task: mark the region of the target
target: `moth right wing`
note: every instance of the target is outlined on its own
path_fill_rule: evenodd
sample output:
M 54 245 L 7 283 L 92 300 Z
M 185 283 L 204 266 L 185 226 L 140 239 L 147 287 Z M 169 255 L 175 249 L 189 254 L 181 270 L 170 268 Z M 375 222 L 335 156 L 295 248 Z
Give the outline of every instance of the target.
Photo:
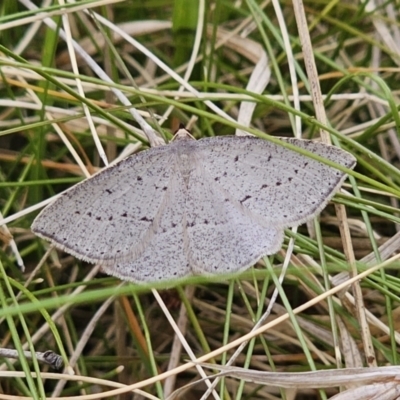
M 346 174 L 334 168 L 296 152 L 270 142 L 254 137 L 242 137 L 228 136 L 213 138 L 201 139 L 196 144 L 203 167 L 212 178 L 212 184 L 220 187 L 229 193 L 230 197 L 261 217 L 265 218 L 273 224 L 285 227 L 297 226 L 311 219 L 323 209 L 346 178 Z M 354 168 L 356 161 L 354 156 L 347 152 L 336 147 L 308 140 L 289 138 L 280 139 L 348 168 Z
M 194 274 L 212 274 L 231 273 L 241 271 L 252 265 L 263 256 L 276 253 L 281 247 L 283 240 L 283 228 L 274 224 L 252 212 L 235 199 L 220 185 L 216 184 L 213 177 L 206 171 L 201 156 L 192 158 L 192 163 L 197 164 L 190 177 L 186 204 L 187 234 L 189 245 L 188 258 Z

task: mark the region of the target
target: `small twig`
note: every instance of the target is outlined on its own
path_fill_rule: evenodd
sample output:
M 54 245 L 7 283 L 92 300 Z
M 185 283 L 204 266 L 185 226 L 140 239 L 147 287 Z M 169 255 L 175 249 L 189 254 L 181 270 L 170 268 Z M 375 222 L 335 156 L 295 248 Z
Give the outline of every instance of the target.
M 171 351 L 167 370 L 170 370 L 178 366 L 180 363 L 182 351 L 182 343 L 179 336 L 175 334 Z M 188 323 L 188 318 L 187 309 L 184 302 L 182 302 L 179 314 L 177 325 L 179 329 L 183 336 L 185 336 L 187 331 Z M 176 382 L 177 376 L 176 374 L 170 376 L 165 380 L 164 385 L 164 395 L 166 399 L 173 391 Z M 187 286 L 185 289 L 185 294 L 190 302 L 194 295 L 195 290 L 195 286 Z
M 50 350 L 43 352 L 35 352 L 35 356 L 38 361 L 46 364 L 59 371 L 63 366 L 63 360 L 61 356 L 57 354 Z M 16 359 L 21 358 L 17 350 L 4 348 L 0 348 L 0 357 Z M 31 351 L 23 351 L 24 355 L 28 360 L 33 358 Z

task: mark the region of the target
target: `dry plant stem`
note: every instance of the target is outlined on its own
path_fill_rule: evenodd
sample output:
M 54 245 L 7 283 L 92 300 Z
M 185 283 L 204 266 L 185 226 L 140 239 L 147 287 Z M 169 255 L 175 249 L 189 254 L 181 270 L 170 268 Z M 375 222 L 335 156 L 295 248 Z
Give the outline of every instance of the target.
M 69 21 L 69 15 L 65 13 L 61 16 L 65 34 L 65 39 L 67 46 L 71 65 L 73 73 L 77 76 L 79 76 L 79 70 L 77 61 L 76 56 L 74 51 L 73 42 Z M 98 135 L 92 118 L 91 117 L 91 113 L 88 107 L 85 103 L 82 103 L 82 107 L 91 133 L 96 147 L 100 157 L 103 161 L 106 166 L 108 165 L 108 161 L 105 152 Z M 77 89 L 79 94 L 82 98 L 86 97 L 81 80 L 78 78 L 75 79 Z M 60 4 L 65 4 L 65 0 L 59 0 Z
M 180 361 L 182 349 L 182 344 L 178 335 L 175 335 L 174 338 L 167 370 L 171 370 L 177 367 Z M 187 314 L 187 310 L 183 302 L 181 304 L 180 311 L 177 324 L 178 328 L 181 332 L 182 336 L 185 336 L 187 328 L 188 321 Z M 177 375 L 172 375 L 166 379 L 164 385 L 164 396 L 167 397 L 171 394 L 174 388 L 176 380 Z M 185 288 L 185 294 L 190 302 L 195 292 L 195 286 L 190 285 Z
M 380 259 L 379 261 L 383 261 L 387 259 L 390 255 L 395 253 L 400 247 L 400 231 L 393 236 L 385 242 L 378 248 Z M 360 260 L 361 262 L 367 264 L 365 265 L 371 266 L 375 265 L 378 261 L 376 257 L 374 252 L 372 252 Z
M 299 36 L 301 42 L 305 66 L 310 85 L 311 92 L 317 120 L 325 125 L 327 124 L 327 120 L 319 80 L 317 69 L 313 53 L 312 45 L 305 13 L 302 0 L 293 0 L 293 5 Z M 329 135 L 326 131 L 320 129 L 320 135 L 323 142 L 329 144 L 331 143 Z
M 326 125 L 327 120 L 322 97 L 315 60 L 313 54 L 311 42 L 306 18 L 302 1 L 300 0 L 293 0 L 294 10 L 298 28 L 299 35 L 302 45 L 304 56 L 304 60 L 311 87 L 311 91 L 317 119 Z M 358 319 L 361 327 L 362 337 L 368 365 L 373 366 L 377 365 L 366 319 L 359 282 L 355 282 L 353 286 L 354 295 L 356 299 L 356 307 Z M 347 260 L 348 260 L 353 271 L 353 277 L 356 273 L 355 258 L 351 243 L 351 237 L 347 221 L 345 209 L 344 205 L 335 205 L 336 212 L 338 217 L 341 235 Z M 325 143 L 330 143 L 329 135 L 325 131 L 321 130 L 321 137 Z
M 112 52 L 108 43 L 106 39 L 103 46 L 105 57 L 105 71 L 107 75 L 112 76 L 113 72 L 113 66 L 112 68 L 113 61 Z M 107 141 L 106 146 L 106 154 L 108 160 L 114 160 L 117 156 L 117 146 L 115 142 L 111 141 Z M 105 91 L 105 99 L 108 104 L 115 104 L 115 96 L 109 91 Z M 107 5 L 106 9 L 107 15 L 114 21 L 114 17 L 113 8 Z M 106 126 L 107 136 L 116 137 L 116 132 L 108 126 Z M 112 39 L 112 32 L 111 37 Z
M 133 311 L 130 301 L 127 296 L 122 296 L 120 299 L 120 305 L 128 320 L 129 326 L 132 332 L 136 332 L 136 338 L 138 345 L 141 349 L 141 351 L 148 355 L 149 351 L 146 341 L 146 339 L 143 334 L 141 326 L 137 318 L 135 313 Z
M 67 172 L 77 176 L 81 176 L 82 172 L 81 168 L 77 165 L 73 164 L 65 165 L 65 163 L 61 163 L 48 160 L 44 160 L 40 163 L 43 168 L 50 169 Z M 13 154 L 0 154 L 0 161 L 14 162 L 17 156 Z M 25 165 L 31 162 L 31 157 L 24 156 L 18 160 L 20 164 Z M 0 223 L 2 225 L 6 223 L 11 222 L 10 217 L 6 218 L 1 218 Z M 97 167 L 93 167 L 95 173 L 101 169 Z M 36 165 L 35 159 L 31 165 Z M 54 197 L 50 200 L 52 200 L 56 197 Z
M 164 313 L 175 333 L 179 338 L 180 341 L 185 349 L 191 360 L 196 360 L 196 357 L 193 352 L 186 340 L 181 333 L 165 304 L 158 292 L 154 289 L 151 290 L 153 294 L 160 307 Z M 192 363 L 197 369 L 200 375 L 206 381 L 204 381 L 208 387 L 211 387 L 212 385 L 203 369 L 198 365 Z M 219 400 L 220 399 L 218 394 L 214 389 L 212 393 L 214 398 Z M 160 374 L 166 377 L 173 375 L 167 372 L 163 374 Z M 156 382 L 161 379 L 155 379 Z M 174 370 L 179 370 L 179 367 Z M 161 375 L 158 375 L 156 378 Z
M 90 338 L 94 330 L 97 323 L 106 311 L 108 307 L 112 304 L 116 297 L 111 297 L 107 299 L 97 311 L 93 317 L 89 322 L 81 336 L 81 337 L 75 348 L 74 352 L 71 356 L 69 361 L 69 365 L 74 368 L 83 350 Z M 67 382 L 66 380 L 60 380 L 57 384 L 52 394 L 52 398 L 53 397 L 59 396 L 64 387 Z M 122 286 L 123 284 L 122 282 L 117 288 Z
M 368 323 L 372 325 L 378 329 L 384 334 L 389 336 L 393 334 L 397 344 L 400 345 L 400 332 L 391 332 L 389 327 L 385 324 L 368 310 L 366 308 L 365 311 Z M 346 290 L 345 291 L 344 297 L 340 295 L 337 297 L 340 297 L 342 302 L 345 306 L 349 308 L 347 304 L 351 305 L 350 308 L 355 307 L 355 301 L 354 296 Z
M 217 366 L 213 364 L 205 363 L 201 363 L 202 366 L 211 369 L 217 369 L 221 370 L 223 375 L 243 379 L 247 381 L 264 385 L 278 386 L 284 388 L 292 388 L 296 389 L 307 388 L 320 388 L 335 387 L 340 385 L 359 384 L 365 384 L 375 382 L 386 382 L 390 380 L 398 381 L 400 370 L 399 366 L 393 366 L 370 368 L 360 368 L 338 369 L 324 371 L 296 372 L 278 372 L 261 371 L 237 367 Z
M 121 296 L 115 304 L 114 310 L 115 320 L 113 328 L 116 342 L 115 345 L 115 350 L 117 359 L 124 359 L 130 352 L 126 350 L 132 345 L 131 337 L 127 335 L 127 329 L 134 335 L 137 345 L 147 357 L 149 353 L 149 351 L 146 340 L 139 322 L 132 307 L 131 300 L 128 296 Z M 118 375 L 118 381 L 125 384 L 130 383 L 132 378 L 129 369 L 125 368 L 122 368 Z M 97 352 L 92 351 L 94 355 Z
M 367 364 L 371 367 L 377 366 L 374 350 L 371 339 L 371 336 L 366 316 L 364 304 L 360 285 L 358 280 L 352 284 L 353 293 L 355 301 L 357 317 L 360 325 L 362 340 Z M 345 208 L 343 205 L 335 204 L 335 207 L 338 217 L 340 233 L 343 240 L 344 252 L 351 268 L 351 276 L 357 276 L 357 271 L 356 262 L 351 242 L 351 236 L 348 225 L 348 224 L 343 221 L 347 221 L 347 217 Z
M 41 269 L 44 264 L 52 251 L 55 250 L 55 246 L 51 245 L 46 251 L 45 253 L 37 265 L 30 274 L 28 278 L 26 280 L 23 287 L 27 288 L 36 276 L 36 275 Z M 22 292 L 21 292 L 16 295 L 17 300 L 22 296 Z
M 63 364 L 63 360 L 61 356 L 57 354 L 50 350 L 43 352 L 35 352 L 35 357 L 38 361 L 49 365 L 53 368 L 58 370 L 58 369 L 62 368 Z M 0 357 L 16 359 L 20 358 L 17 350 L 4 348 L 0 348 Z M 24 356 L 28 359 L 33 359 L 32 353 L 29 351 L 24 351 Z
M 292 47 L 289 36 L 288 29 L 286 25 L 284 15 L 282 10 L 281 3 L 277 0 L 272 0 L 272 2 L 279 25 L 282 36 L 285 48 L 285 53 L 287 58 L 290 75 L 292 89 L 293 95 L 293 104 L 295 109 L 300 111 L 299 89 L 296 71 L 295 66 L 295 60 Z M 295 124 L 295 130 L 294 134 L 296 138 L 301 138 L 302 132 L 302 119 L 298 116 L 294 116 Z
M 6 242 L 6 243 L 11 249 L 16 259 L 16 261 L 21 271 L 24 272 L 25 270 L 24 262 L 23 261 L 13 237 L 8 229 L 8 228 L 5 224 L 2 230 L 4 230 L 4 236 L 8 238 L 9 238 Z M 0 211 L 0 219 L 3 219 L 3 215 Z M 0 229 L 0 238 L 1 238 L 3 234 Z
M 362 357 L 358 348 L 357 344 L 349 331 L 340 316 L 336 317 L 338 327 L 340 332 L 341 349 L 334 350 L 339 354 L 337 358 L 340 362 L 342 359 L 342 354 L 343 354 L 344 361 L 347 368 L 363 367 Z
M 95 387 L 101 386 L 115 388 L 123 388 L 127 386 L 114 381 L 98 378 L 76 375 L 72 375 L 57 373 L 41 372 L 40 377 L 44 380 L 50 379 L 55 380 L 64 379 L 70 382 L 83 382 L 88 385 L 91 385 Z M 54 397 L 47 397 L 48 400 L 84 400 L 89 399 L 96 400 L 103 398 L 109 399 L 107 391 L 105 396 L 99 394 L 89 395 Z M 0 373 L 0 378 L 26 378 L 24 371 L 5 371 Z M 128 392 L 136 393 L 145 399 L 156 400 L 160 400 L 159 398 L 139 389 L 129 390 Z M 1 400 L 32 400 L 32 397 L 8 395 L 1 393 Z M 35 372 L 31 372 L 32 377 L 35 378 L 38 376 Z

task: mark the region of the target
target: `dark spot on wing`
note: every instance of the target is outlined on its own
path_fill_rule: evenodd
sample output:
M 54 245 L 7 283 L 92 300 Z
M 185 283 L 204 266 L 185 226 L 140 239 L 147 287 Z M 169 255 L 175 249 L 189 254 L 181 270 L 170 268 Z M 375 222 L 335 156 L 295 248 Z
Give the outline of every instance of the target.
M 305 162 L 304 165 L 304 167 L 307 167 L 308 163 L 309 162 Z
M 276 186 L 280 186 L 282 183 L 283 182 L 280 181 L 276 182 Z
M 202 222 L 206 225 L 210 224 L 208 223 L 210 222 L 206 219 Z
M 137 179 L 137 181 L 142 181 L 143 180 L 142 177 L 138 176 Z
M 264 189 L 269 187 L 268 186 L 267 184 L 263 184 L 260 189 Z
M 236 162 L 239 160 L 239 156 L 237 155 L 234 159 L 235 163 Z
M 294 171 L 295 174 L 298 174 L 298 170 L 296 168 Z
M 79 214 L 80 216 L 80 211 L 75 211 L 75 214 Z
M 290 182 L 294 179 L 291 177 L 289 177 L 288 180 Z
M 241 200 L 238 201 L 242 204 L 247 200 L 251 198 L 251 196 L 249 195 L 247 195 Z
M 90 217 L 93 215 L 91 214 L 93 213 L 89 212 L 86 214 Z
M 192 222 L 188 222 L 187 225 L 187 227 L 193 227 L 197 224 L 193 221 Z
M 98 217 L 97 215 L 96 220 L 101 221 L 101 217 L 99 215 Z
M 215 177 L 214 179 L 217 183 L 220 179 L 220 177 Z
M 142 221 L 149 222 L 153 222 L 153 220 L 151 217 L 150 219 L 146 217 L 143 217 L 139 220 Z
M 113 216 L 110 216 L 108 219 L 110 222 L 113 218 Z
M 110 194 L 113 192 L 109 189 L 106 189 L 105 191 Z
M 267 160 L 268 162 L 272 159 L 272 155 L 269 155 Z
M 126 212 L 125 212 L 120 216 L 125 217 L 127 217 L 128 216 Z

